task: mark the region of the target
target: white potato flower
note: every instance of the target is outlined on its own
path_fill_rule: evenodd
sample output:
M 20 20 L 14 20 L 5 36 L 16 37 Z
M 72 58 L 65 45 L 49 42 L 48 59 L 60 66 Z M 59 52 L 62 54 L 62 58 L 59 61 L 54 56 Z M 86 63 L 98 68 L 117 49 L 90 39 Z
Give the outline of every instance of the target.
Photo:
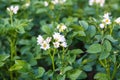
M 50 43 L 50 42 L 52 38 L 51 37 L 47 37 L 45 41 L 48 43 Z
M 62 4 L 66 2 L 66 0 L 54 0 L 50 1 L 55 5 L 58 4 Z
M 60 45 L 63 47 L 67 47 L 67 43 L 66 42 L 62 42 Z
M 110 23 L 111 25 L 111 20 L 109 18 L 105 18 L 101 21 L 104 23 L 109 25 Z
M 104 19 L 101 21 L 105 24 L 111 24 L 110 16 L 109 18 L 110 13 L 105 13 L 103 16 Z
M 62 35 L 61 34 L 60 42 L 62 42 L 66 41 L 65 37 Z
M 99 4 L 102 8 L 104 6 L 105 0 L 95 0 L 96 2 L 96 4 Z
M 56 42 L 61 42 L 65 41 L 65 37 L 62 35 L 59 34 L 61 33 L 57 33 L 57 32 L 53 34 L 53 37 Z
M 103 18 L 109 18 L 109 15 L 112 13 L 105 13 L 103 16 Z
M 55 48 L 59 48 L 60 47 L 60 43 L 58 42 L 53 42 L 53 44 Z
M 13 5 L 8 8 L 7 9 L 8 11 L 12 11 L 14 14 L 18 14 L 17 13 L 19 9 L 19 6 L 18 5 L 14 6 Z
M 94 0 L 89 0 L 89 4 L 91 7 L 94 3 Z
M 43 41 L 40 48 L 44 50 L 46 50 L 50 48 L 49 42 L 48 44 L 46 41 Z
M 54 38 L 56 42 L 60 42 L 61 35 L 60 34 L 60 33 L 55 32 L 53 35 L 53 39 Z
M 120 24 L 120 17 L 119 17 L 114 21 L 118 24 Z
M 65 26 L 62 22 L 61 24 L 57 25 L 57 29 L 60 31 L 58 32 L 62 32 L 67 28 L 66 25 Z
M 105 0 L 100 0 L 100 6 L 103 7 L 105 3 Z
M 40 45 L 42 44 L 44 40 L 42 36 L 40 34 L 37 38 L 37 44 Z
M 66 0 L 59 0 L 59 3 L 62 4 L 66 2 Z
M 44 6 L 48 7 L 47 6 L 50 4 L 46 1 L 44 1 Z
M 100 5 L 102 8 L 104 6 L 105 0 L 89 0 L 89 5 L 92 6 L 94 4 Z
M 99 25 L 101 29 L 102 29 L 106 26 L 102 23 Z
M 31 6 L 30 5 L 30 2 L 29 2 L 24 5 L 27 7 Z
M 52 2 L 54 5 L 59 3 L 59 1 L 57 0 L 52 0 Z

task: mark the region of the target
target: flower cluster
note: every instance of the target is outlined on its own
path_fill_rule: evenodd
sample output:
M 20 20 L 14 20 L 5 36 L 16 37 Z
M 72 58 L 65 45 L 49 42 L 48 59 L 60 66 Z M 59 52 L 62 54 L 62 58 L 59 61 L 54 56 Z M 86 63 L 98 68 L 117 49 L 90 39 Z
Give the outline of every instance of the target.
M 118 17 L 115 21 L 116 23 L 120 25 L 120 17 Z
M 50 45 L 49 44 L 52 38 L 51 37 L 47 37 L 45 40 L 40 34 L 37 38 L 37 42 L 39 46 L 40 44 L 41 48 L 41 49 L 46 50 L 50 48 Z
M 67 1 L 65 0 L 52 0 L 52 2 L 54 5 L 57 4 L 62 4 Z
M 19 10 L 19 6 L 18 5 L 14 6 L 13 5 L 7 8 L 8 11 L 13 13 L 16 14 L 17 14 L 18 10 Z
M 65 37 L 59 33 L 55 32 L 53 35 L 53 39 L 54 43 L 53 41 L 52 44 L 54 47 L 55 48 L 59 48 L 60 46 L 63 47 L 67 47 L 67 45 Z M 46 50 L 50 48 L 50 42 L 52 41 L 52 37 L 47 37 L 45 40 L 40 34 L 37 38 L 37 44 L 41 46 L 40 48 L 44 50 Z
M 111 24 L 110 15 L 109 17 L 110 13 L 106 13 L 103 15 L 103 19 L 101 25 L 100 23 L 100 28 L 102 28 L 103 29 L 106 25 L 110 25 Z
M 58 4 L 62 4 L 66 2 L 66 0 L 51 0 L 51 3 L 55 5 Z M 48 7 L 47 6 L 50 4 L 46 1 L 44 1 L 44 6 Z
M 28 2 L 24 4 L 26 5 L 24 6 L 29 7 L 30 6 L 30 2 Z
M 55 48 L 59 48 L 60 46 L 65 47 L 67 47 L 67 45 L 65 37 L 59 33 L 55 32 L 53 35 L 54 43 L 53 41 L 54 47 Z
M 50 44 L 51 42 L 52 44 L 51 45 L 53 45 L 55 49 L 56 48 L 63 47 L 67 47 L 66 39 L 65 39 L 64 35 L 63 35 L 60 33 L 59 32 L 63 32 L 67 27 L 62 23 L 57 25 L 57 29 L 60 31 L 58 32 L 53 32 L 55 33 L 51 36 L 53 37 L 47 37 L 45 40 L 40 34 L 37 38 L 37 41 L 38 45 L 42 46 L 40 48 L 44 50 L 46 50 L 50 48 Z
M 65 25 L 62 23 L 58 25 L 57 28 L 59 31 L 60 32 L 62 32 L 67 28 L 66 25 Z
M 89 5 L 92 6 L 94 4 L 100 5 L 102 8 L 104 6 L 105 0 L 89 0 Z
M 44 6 L 48 7 L 47 6 L 50 4 L 46 1 L 44 1 Z

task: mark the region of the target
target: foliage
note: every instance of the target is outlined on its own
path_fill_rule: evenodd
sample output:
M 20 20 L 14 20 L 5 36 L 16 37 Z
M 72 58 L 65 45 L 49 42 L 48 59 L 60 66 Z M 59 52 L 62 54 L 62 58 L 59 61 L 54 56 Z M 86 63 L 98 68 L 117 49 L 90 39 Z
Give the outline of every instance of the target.
M 99 0 L 96 2 L 89 2 L 92 1 L 96 1 L 98 0 L 0 0 L 0 58 L 0 80 L 58 80 L 86 80 L 90 77 L 89 74 L 93 74 L 91 80 L 95 79 L 96 80 L 120 80 L 119 72 L 120 74 L 120 19 L 119 15 L 120 11 L 120 0 Z

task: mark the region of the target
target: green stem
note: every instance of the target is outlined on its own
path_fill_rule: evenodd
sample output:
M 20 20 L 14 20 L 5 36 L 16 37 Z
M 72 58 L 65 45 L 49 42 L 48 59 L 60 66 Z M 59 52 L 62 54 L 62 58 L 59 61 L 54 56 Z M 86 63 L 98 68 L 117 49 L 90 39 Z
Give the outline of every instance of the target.
M 117 70 L 117 63 L 115 63 L 114 66 L 114 68 L 112 76 L 112 80 L 114 80 Z
M 110 71 L 110 66 L 105 58 L 106 70 L 108 77 L 109 80 L 111 79 L 110 76 L 111 78 Z
M 10 47 L 11 57 L 11 61 L 15 55 L 16 57 L 16 49 L 15 40 L 10 40 Z
M 105 68 L 105 64 L 101 61 L 103 60 L 99 60 L 100 64 Z
M 11 11 L 10 13 L 10 21 L 12 26 L 13 22 L 13 18 L 12 17 L 13 13 Z
M 10 73 L 10 80 L 14 80 L 13 77 L 13 73 L 11 71 Z
M 96 17 L 98 18 L 99 12 L 99 7 L 100 6 L 96 5 L 96 15 L 97 13 Z
M 111 79 L 110 76 L 110 68 L 108 67 L 107 66 L 106 70 L 108 77 L 109 80 Z
M 12 40 L 10 40 L 10 46 L 11 58 L 11 62 L 14 56 L 14 48 Z M 13 74 L 11 70 L 10 73 L 10 80 L 13 80 Z
M 55 69 L 54 58 L 53 56 L 51 58 L 52 62 L 53 72 Z
M 49 51 L 49 55 L 51 59 L 52 63 L 53 72 L 55 69 L 54 58 L 55 52 L 55 48 L 53 51 L 53 55 L 52 55 L 50 50 L 47 51 Z
M 112 26 L 110 29 L 110 35 L 112 35 Z
M 114 23 L 112 23 L 110 27 L 110 35 L 112 35 L 114 27 Z
M 64 52 L 65 54 L 64 46 L 62 52 L 63 52 L 62 55 L 62 60 L 64 60 Z
M 120 64 L 118 64 L 117 69 L 120 67 Z
M 13 37 L 8 37 L 8 40 L 10 44 L 10 48 L 11 58 L 11 62 L 13 59 L 15 55 L 16 57 L 16 39 L 12 38 Z M 10 71 L 10 80 L 14 80 L 13 76 L 13 72 Z M 12 66 L 12 63 L 11 64 Z

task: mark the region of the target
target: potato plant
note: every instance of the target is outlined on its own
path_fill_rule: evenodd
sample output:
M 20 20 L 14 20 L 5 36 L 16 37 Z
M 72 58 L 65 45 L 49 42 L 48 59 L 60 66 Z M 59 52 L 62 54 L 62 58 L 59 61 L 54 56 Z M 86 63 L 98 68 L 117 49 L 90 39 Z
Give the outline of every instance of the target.
M 0 80 L 120 80 L 120 75 L 119 77 L 120 69 L 120 14 L 119 16 L 120 10 L 120 0 L 0 0 L 0 58 Z

